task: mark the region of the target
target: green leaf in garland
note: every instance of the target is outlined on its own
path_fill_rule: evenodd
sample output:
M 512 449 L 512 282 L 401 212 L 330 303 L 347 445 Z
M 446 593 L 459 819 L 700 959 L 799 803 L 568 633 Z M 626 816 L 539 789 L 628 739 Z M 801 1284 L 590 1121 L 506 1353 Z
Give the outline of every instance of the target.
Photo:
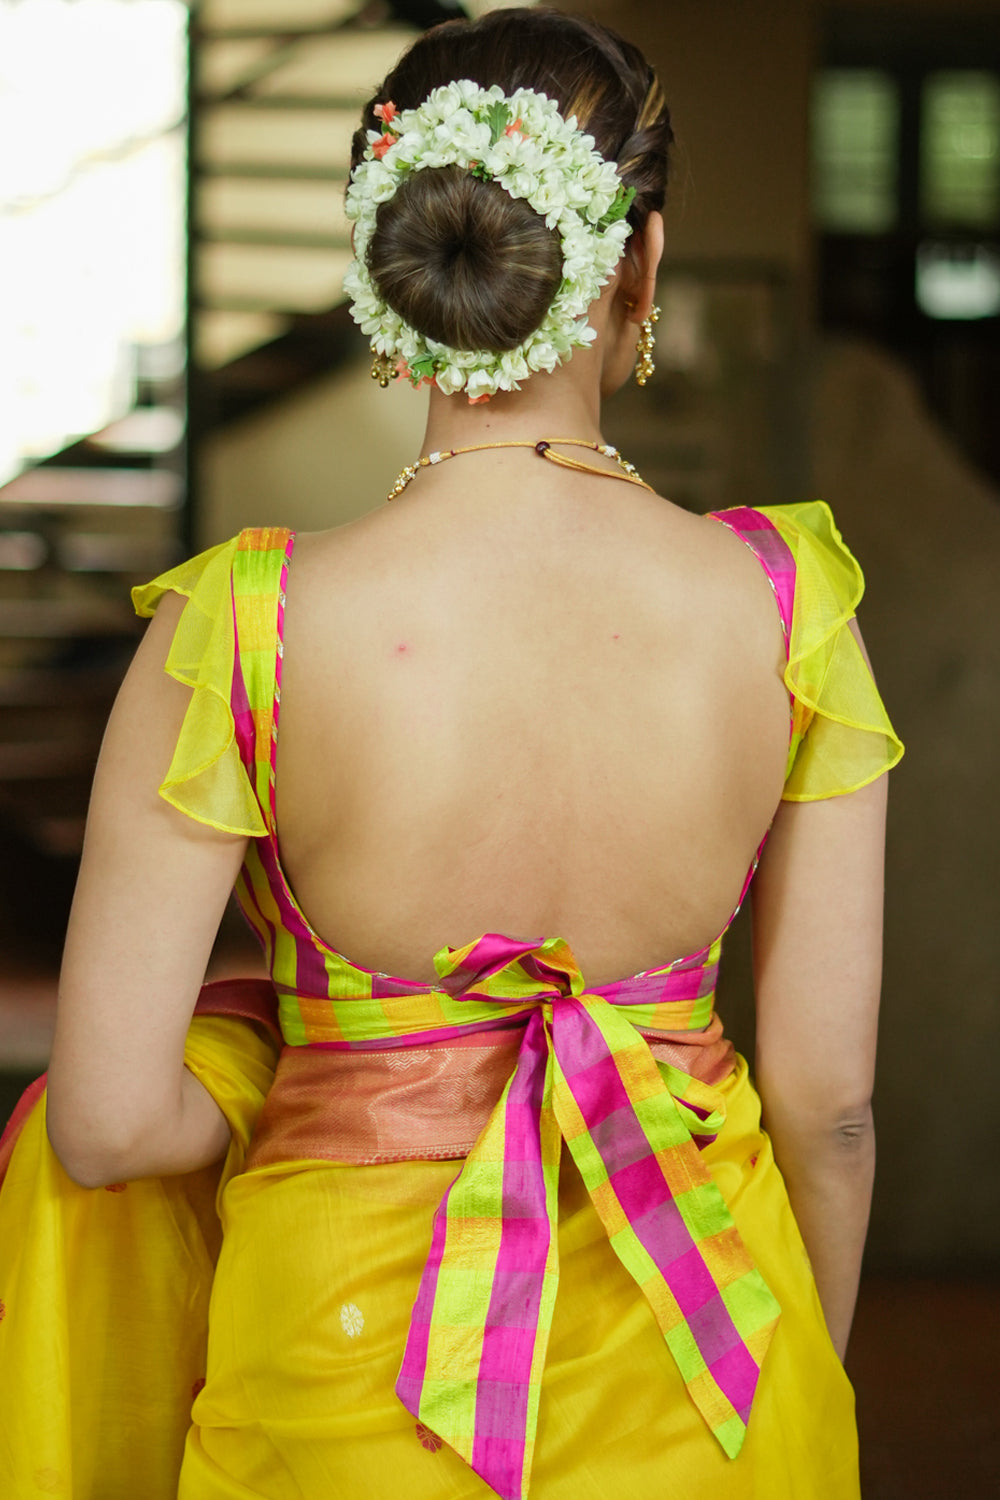
M 411 380 L 416 387 L 422 379 L 433 379 L 435 372 L 435 356 L 428 354 L 409 362 L 409 373 Z
M 615 199 L 607 211 L 598 222 L 597 228 L 602 231 L 606 229 L 626 216 L 634 200 L 636 193 L 635 187 L 622 184 L 619 188 Z
M 497 101 L 488 107 L 486 114 L 491 133 L 491 145 L 496 144 L 511 123 L 512 117 L 509 105 L 502 101 Z

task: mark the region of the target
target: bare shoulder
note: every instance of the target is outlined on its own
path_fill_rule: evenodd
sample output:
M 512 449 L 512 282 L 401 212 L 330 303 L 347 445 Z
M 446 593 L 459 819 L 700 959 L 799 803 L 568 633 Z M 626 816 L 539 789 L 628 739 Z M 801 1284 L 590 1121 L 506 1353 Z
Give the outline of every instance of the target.
M 751 548 L 722 518 L 723 513 L 696 513 L 656 496 L 651 517 L 674 557 L 702 576 L 709 576 L 718 581 L 736 582 L 760 576 L 763 571 Z
M 292 564 L 293 589 L 296 596 L 315 596 L 319 600 L 329 597 L 331 580 L 336 579 L 338 592 L 362 579 L 368 582 L 377 581 L 391 549 L 391 530 L 379 512 L 372 512 L 337 527 L 322 530 L 296 533 Z

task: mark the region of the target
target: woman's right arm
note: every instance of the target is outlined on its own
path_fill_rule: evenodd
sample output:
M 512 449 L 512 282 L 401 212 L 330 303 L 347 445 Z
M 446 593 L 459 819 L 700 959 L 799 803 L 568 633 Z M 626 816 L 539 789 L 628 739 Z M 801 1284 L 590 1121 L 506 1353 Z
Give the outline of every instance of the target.
M 781 803 L 753 887 L 754 970 L 757 1007 L 756 1080 L 762 1100 L 764 1119 L 811 1262 L 830 1334 L 840 1358 L 844 1356 L 854 1310 L 871 1199 L 875 1154 L 871 1106 L 881 974 L 884 841 L 887 777 L 883 775 L 869 785 L 849 794 L 814 801 Z

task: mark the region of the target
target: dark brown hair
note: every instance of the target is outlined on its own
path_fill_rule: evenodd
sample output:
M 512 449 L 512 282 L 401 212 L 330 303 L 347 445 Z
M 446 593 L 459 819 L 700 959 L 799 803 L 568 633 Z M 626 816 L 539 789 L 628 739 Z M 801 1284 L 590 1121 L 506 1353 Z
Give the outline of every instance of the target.
M 366 130 L 380 129 L 374 104 L 392 101 L 399 110 L 418 107 L 434 88 L 464 77 L 486 88 L 498 83 L 508 96 L 521 87 L 545 94 L 592 136 L 603 158 L 616 162 L 623 182 L 637 190 L 627 219 L 637 229 L 665 202 L 671 134 L 669 111 L 658 79 L 638 49 L 598 23 L 546 9 L 515 8 L 488 13 L 476 21 L 450 21 L 432 29 L 414 43 L 366 105 L 352 144 L 352 172 L 367 146 Z M 563 279 L 560 238 L 528 204 L 456 167 L 417 171 L 403 181 L 391 201 L 380 205 L 367 254 L 369 272 L 382 298 L 421 334 L 457 349 L 510 350 L 539 326 Z

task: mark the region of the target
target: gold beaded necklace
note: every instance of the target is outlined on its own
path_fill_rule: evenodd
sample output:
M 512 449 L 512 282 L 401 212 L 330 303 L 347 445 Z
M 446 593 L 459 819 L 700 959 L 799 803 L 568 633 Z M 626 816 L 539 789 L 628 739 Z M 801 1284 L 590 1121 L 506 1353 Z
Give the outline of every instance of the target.
M 641 478 L 633 465 L 623 458 L 614 446 L 580 439 L 554 439 L 535 442 L 528 440 L 502 441 L 478 444 L 446 450 L 436 451 L 421 457 L 415 463 L 404 468 L 386 497 L 390 502 L 403 492 L 421 468 L 429 467 L 465 453 L 503 448 L 531 448 L 540 457 L 560 466 L 601 477 L 621 479 L 652 491 L 652 487 Z M 584 447 L 615 460 L 621 472 L 611 471 L 556 453 L 553 449 L 556 444 Z

